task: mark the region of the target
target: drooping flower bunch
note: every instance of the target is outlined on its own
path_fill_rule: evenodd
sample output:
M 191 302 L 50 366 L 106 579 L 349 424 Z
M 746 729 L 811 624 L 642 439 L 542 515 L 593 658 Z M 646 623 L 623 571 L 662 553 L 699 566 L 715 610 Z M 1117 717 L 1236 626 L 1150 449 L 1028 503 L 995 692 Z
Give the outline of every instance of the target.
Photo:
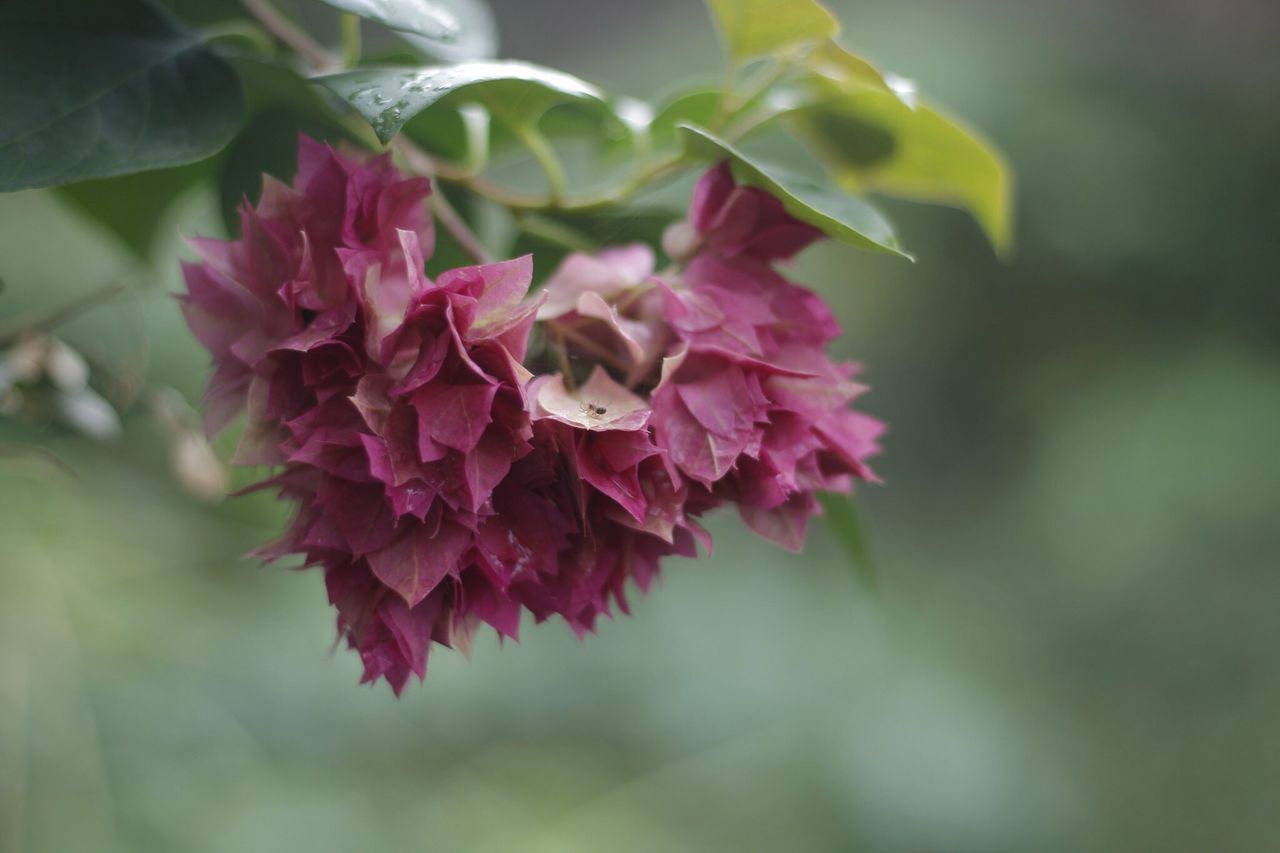
M 820 236 L 762 190 L 736 185 L 727 164 L 712 169 L 697 185 L 687 221 L 672 226 L 664 244 L 676 265 L 656 274 L 653 249 L 638 244 L 568 257 L 540 290 L 530 295 L 531 257 L 456 269 L 428 278 L 424 271 L 435 237 L 423 200 L 432 192 L 428 179 L 401 176 L 386 156 L 369 159 L 344 155 L 304 138 L 292 187 L 267 179 L 259 204 L 242 210 L 240 240 L 193 242 L 201 262 L 185 265 L 184 313 L 216 366 L 206 397 L 208 429 L 219 430 L 244 411 L 248 417 L 235 461 L 276 467 L 276 474 L 261 484 L 297 504 L 292 523 L 280 540 L 260 551 L 268 559 L 297 554 L 323 570 L 341 635 L 362 657 L 366 682 L 385 678 L 398 694 L 411 674 L 423 677 L 431 643 L 465 648 L 481 622 L 514 639 L 524 609 L 540 621 L 558 614 L 579 635 L 593 630 L 598 616 L 626 606 L 628 581 L 645 592 L 668 555 L 694 556 L 711 542 L 696 518 L 722 504 L 733 504 L 755 532 L 788 548 L 799 549 L 819 490 L 848 491 L 854 480 L 873 478 L 864 460 L 875 452 L 882 424 L 849 408 L 860 391 L 851 365 L 832 363 L 824 349 L 840 330 L 821 298 L 783 278 L 776 266 Z M 538 376 L 529 368 L 557 364 Z

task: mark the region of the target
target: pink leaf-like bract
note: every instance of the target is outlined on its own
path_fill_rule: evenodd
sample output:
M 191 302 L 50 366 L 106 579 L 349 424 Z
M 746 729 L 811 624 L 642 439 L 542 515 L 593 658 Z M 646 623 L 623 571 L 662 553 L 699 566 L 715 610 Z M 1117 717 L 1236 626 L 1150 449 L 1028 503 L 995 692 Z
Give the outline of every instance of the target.
M 580 635 L 594 630 L 599 616 L 628 608 L 627 585 L 647 592 L 667 556 L 694 557 L 711 543 L 696 518 L 721 504 L 735 503 L 750 529 L 785 547 L 799 549 L 818 489 L 848 490 L 854 480 L 874 478 L 866 464 L 883 426 L 848 406 L 861 391 L 853 366 L 831 362 L 823 350 L 839 329 L 819 297 L 787 281 L 772 267 L 819 236 L 764 192 L 735 185 L 727 165 L 714 168 L 699 183 L 686 226 L 698 236 L 683 268 L 655 275 L 653 250 L 638 244 L 567 258 L 536 299 L 528 295 L 533 269 L 530 256 L 425 275 L 436 240 L 422 200 L 432 191 L 427 179 L 403 177 L 386 157 L 345 155 L 303 137 L 293 185 L 266 179 L 259 204 L 243 207 L 239 239 L 192 241 L 199 262 L 184 264 L 183 314 L 215 364 L 206 397 L 207 427 L 219 431 L 243 411 L 246 419 L 236 459 L 277 469 L 265 483 L 297 507 L 287 532 L 257 553 L 270 560 L 293 554 L 322 569 L 341 635 L 363 660 L 365 682 L 385 679 L 398 694 L 411 676 L 423 677 L 433 643 L 468 649 L 477 623 L 488 623 L 503 637 L 516 637 L 523 610 L 540 620 L 559 615 Z M 535 377 L 524 365 L 536 322 L 569 363 L 591 368 Z

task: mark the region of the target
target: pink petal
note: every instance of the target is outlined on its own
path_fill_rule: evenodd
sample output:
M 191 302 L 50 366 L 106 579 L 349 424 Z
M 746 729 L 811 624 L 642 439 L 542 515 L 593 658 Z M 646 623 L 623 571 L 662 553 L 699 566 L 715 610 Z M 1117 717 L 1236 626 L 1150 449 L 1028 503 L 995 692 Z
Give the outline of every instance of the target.
M 471 544 L 471 533 L 464 528 L 447 522 L 434 535 L 425 525 L 414 524 L 388 546 L 367 556 L 368 563 L 374 575 L 395 592 L 412 608 L 422 601 L 447 576 L 459 574 L 462 568 L 460 561 Z

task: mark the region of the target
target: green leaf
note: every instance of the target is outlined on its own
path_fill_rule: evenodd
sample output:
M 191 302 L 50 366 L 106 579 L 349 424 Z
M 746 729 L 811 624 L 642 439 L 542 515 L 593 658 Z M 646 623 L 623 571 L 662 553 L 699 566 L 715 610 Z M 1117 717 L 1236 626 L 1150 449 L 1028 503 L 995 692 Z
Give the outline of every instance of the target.
M 434 0 L 321 0 L 330 6 L 383 24 L 393 29 L 418 35 L 445 44 L 455 42 L 462 36 L 463 24 L 458 15 L 450 8 L 451 4 Z
M 0 152 L 0 191 L 67 183 L 180 165 L 204 159 L 219 150 L 233 136 L 242 115 L 242 96 L 233 70 L 222 60 L 203 47 L 199 39 L 141 0 L 13 0 L 0 5 Z
M 944 203 L 968 210 L 983 228 L 997 252 L 1006 253 L 1012 244 L 1012 174 L 1000 152 L 981 136 L 932 106 L 923 103 L 909 104 L 898 93 L 865 91 L 858 94 L 844 94 L 793 110 L 786 118 L 795 132 L 826 163 L 840 185 L 851 191 L 872 191 L 913 200 Z
M 862 248 L 894 254 L 908 258 L 912 257 L 901 249 L 891 226 L 878 210 L 862 199 L 832 190 L 804 178 L 791 175 L 783 168 L 754 159 L 706 130 L 689 124 L 683 124 L 677 127 L 689 155 L 713 162 L 727 159 L 739 181 L 765 190 L 777 197 L 792 216 L 819 228 L 831 237 Z
M 675 97 L 660 108 L 652 120 L 649 131 L 656 149 L 678 144 L 677 126 L 682 123 L 707 127 L 714 119 L 722 101 L 722 92 L 714 89 L 704 89 L 687 92 Z
M 791 48 L 832 38 L 839 32 L 839 24 L 826 8 L 814 0 L 707 0 L 721 34 L 727 52 L 736 63 L 763 55 L 782 53 Z
M 535 226 L 548 224 L 572 236 L 572 242 L 579 242 L 598 247 L 639 242 L 649 244 L 660 257 L 662 233 L 680 213 L 668 209 L 638 206 L 589 213 L 549 213 L 520 220 L 521 231 L 510 254 L 517 256 L 532 253 L 534 261 L 534 285 L 539 286 L 571 250 L 564 239 L 558 239 L 548 228 Z
M 493 58 L 498 53 L 498 33 L 494 16 L 487 3 L 482 0 L 435 0 L 435 4 L 452 13 L 459 23 L 459 31 L 456 37 L 450 41 L 425 37 L 408 32 L 401 32 L 400 36 L 431 59 L 446 62 L 454 62 Z
M 230 234 L 238 234 L 240 229 L 239 205 L 246 197 L 253 203 L 260 197 L 263 174 L 269 174 L 287 182 L 295 174 L 299 133 L 336 144 L 351 139 L 350 133 L 337 121 L 317 90 L 290 68 L 248 59 L 237 59 L 232 62 L 244 85 L 249 119 L 218 159 L 216 179 L 223 218 Z
M 592 102 L 607 110 L 603 95 L 595 87 L 566 73 L 518 61 L 478 61 L 449 66 L 414 68 L 370 68 L 315 78 L 316 82 L 343 98 L 365 117 L 383 142 L 389 142 L 410 118 L 444 98 L 456 93 L 457 99 L 480 104 L 502 120 L 515 125 L 532 124 L 551 106 L 565 102 Z
M 809 68 L 844 86 L 847 92 L 856 87 L 865 87 L 889 92 L 891 87 L 882 72 L 866 59 L 852 52 L 833 40 L 829 40 L 815 49 L 807 62 Z
M 852 496 L 833 493 L 824 493 L 818 495 L 824 510 L 824 520 L 845 551 L 857 576 L 866 586 L 874 588 L 876 584 L 876 573 L 874 563 L 871 558 L 859 511 Z
M 465 104 L 455 108 L 428 109 L 404 125 L 402 132 L 427 151 L 448 162 L 465 165 L 470 171 L 477 172 L 483 169 L 489 155 L 491 126 L 489 113 L 479 105 Z
M 161 224 L 169 214 L 173 202 L 186 191 L 197 184 L 211 180 L 216 171 L 217 157 L 176 167 L 77 183 L 56 187 L 56 194 L 81 213 L 91 218 L 141 258 L 148 257 Z

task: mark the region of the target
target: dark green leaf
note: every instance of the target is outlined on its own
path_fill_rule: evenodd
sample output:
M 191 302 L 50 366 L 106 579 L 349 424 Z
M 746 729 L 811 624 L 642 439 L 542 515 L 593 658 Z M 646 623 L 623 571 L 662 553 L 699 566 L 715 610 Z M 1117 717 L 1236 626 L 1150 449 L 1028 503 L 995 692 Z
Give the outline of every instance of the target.
M 0 191 L 61 184 L 180 165 L 202 159 L 218 151 L 233 136 L 242 114 L 242 99 L 233 69 L 202 46 L 200 40 L 140 0 L 13 0 L 0 6 L 0 164 Z
M 845 551 L 857 576 L 869 587 L 876 586 L 876 576 L 875 567 L 870 555 L 859 511 L 853 498 L 848 495 L 832 493 L 822 493 L 820 498 L 824 511 L 824 520 Z
M 504 121 L 515 124 L 535 122 L 550 106 L 565 102 L 592 102 L 607 110 L 603 96 L 595 87 L 563 72 L 517 61 L 480 61 L 448 66 L 400 69 L 388 68 L 370 68 L 317 78 L 315 82 L 326 87 L 347 101 L 366 118 L 384 143 L 390 141 L 410 118 L 444 98 L 457 93 L 458 100 L 479 103 Z
M 66 185 L 57 188 L 56 193 L 78 211 L 90 217 L 140 257 L 145 258 L 149 255 L 160 225 L 169 213 L 172 202 L 184 192 L 202 181 L 211 180 L 217 169 L 215 157 L 183 166 Z
M 613 246 L 638 242 L 648 244 L 660 255 L 662 233 L 680 215 L 670 210 L 645 207 L 632 207 L 613 211 L 587 214 L 549 213 L 538 218 L 555 225 L 574 235 L 574 242 L 581 241 L 600 246 Z M 547 230 L 536 228 L 522 230 L 512 251 L 514 255 L 533 254 L 535 268 L 534 283 L 539 285 L 571 250 L 563 239 L 553 239 Z
M 453 163 L 464 163 L 477 171 L 484 166 L 490 146 L 490 121 L 488 112 L 478 105 L 467 104 L 454 108 L 450 105 L 441 105 L 424 111 L 416 116 L 403 127 L 403 133 L 433 155 Z
M 862 248 L 890 253 L 910 258 L 899 246 L 892 227 L 878 210 L 862 199 L 836 191 L 803 178 L 792 176 L 783 168 L 756 160 L 702 128 L 685 124 L 677 127 L 688 153 L 711 162 L 728 159 L 738 180 L 765 190 L 776 196 L 791 215 L 819 228 L 832 237 Z
M 234 235 L 241 233 L 240 207 L 243 202 L 256 203 L 261 196 L 263 176 L 267 174 L 286 182 L 290 180 L 296 171 L 297 143 L 299 128 L 298 117 L 286 111 L 273 112 L 254 115 L 225 151 L 218 183 L 218 191 L 220 208 L 228 233 Z
M 915 200 L 945 203 L 967 209 L 980 223 L 997 251 L 1006 252 L 1012 241 L 1012 175 L 1001 153 L 979 135 L 938 110 L 924 103 L 908 103 L 898 92 L 865 90 L 857 94 L 840 94 L 789 112 L 787 118 L 795 132 L 824 160 L 841 186 L 851 191 L 872 191 Z
M 194 27 L 202 27 L 235 19 L 245 20 L 245 8 L 240 0 L 156 0 L 157 5 L 162 6 L 178 19 Z
M 707 0 L 729 55 L 738 62 L 759 56 L 784 52 L 791 48 L 823 41 L 833 37 L 839 32 L 839 24 L 827 9 L 814 0 Z
M 222 213 L 229 232 L 236 235 L 240 227 L 238 207 L 246 197 L 253 203 L 260 197 L 263 174 L 269 174 L 287 182 L 295 173 L 298 135 L 302 133 L 317 139 L 336 143 L 351 138 L 307 81 L 288 68 L 240 58 L 233 63 L 244 85 L 250 118 L 219 159 L 218 187 Z
M 243 198 L 258 199 L 264 172 L 286 180 L 293 174 L 299 132 L 324 140 L 338 141 L 350 137 L 312 86 L 288 67 L 242 58 L 229 60 L 240 78 L 250 119 L 218 156 L 183 166 L 72 184 L 57 188 L 56 192 L 76 209 L 89 216 L 142 257 L 147 257 L 158 229 L 177 197 L 198 184 L 208 182 L 218 186 L 224 220 L 231 234 L 239 231 L 238 206 Z

